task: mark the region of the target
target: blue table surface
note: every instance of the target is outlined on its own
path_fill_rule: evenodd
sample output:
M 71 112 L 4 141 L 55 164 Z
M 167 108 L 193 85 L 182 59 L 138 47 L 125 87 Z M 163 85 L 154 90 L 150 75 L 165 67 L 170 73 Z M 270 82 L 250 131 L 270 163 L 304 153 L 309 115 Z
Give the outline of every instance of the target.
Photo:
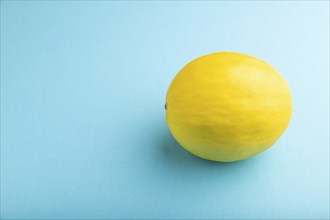
M 1 1 L 1 215 L 3 219 L 19 218 L 23 219 L 72 218 L 77 219 L 116 218 L 176 218 L 197 219 L 202 218 L 251 219 L 329 219 L 329 1 L 260 2 L 256 1 L 184 2 L 165 1 L 161 2 L 66 1 Z M 197 158 L 181 148 L 171 135 L 166 124 L 164 106 L 166 92 L 172 79 L 183 66 L 194 58 L 214 51 L 235 51 L 256 56 L 272 64 L 287 80 L 292 90 L 294 106 L 294 114 L 289 127 L 279 141 L 269 150 L 253 158 L 235 163 L 216 163 Z

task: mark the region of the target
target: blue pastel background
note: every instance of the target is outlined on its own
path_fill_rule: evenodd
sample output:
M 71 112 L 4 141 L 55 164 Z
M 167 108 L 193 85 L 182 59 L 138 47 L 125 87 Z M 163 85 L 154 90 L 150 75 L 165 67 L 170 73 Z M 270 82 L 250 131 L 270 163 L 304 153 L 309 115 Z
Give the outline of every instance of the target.
M 44 1 L 1 1 L 1 215 L 3 219 L 20 218 L 24 219 L 105 218 L 174 218 L 197 219 L 201 218 L 252 219 L 329 219 L 329 1 L 282 2 L 243 2 L 178 2 Z M 294 102 L 294 113 L 290 126 L 273 148 L 253 158 L 235 163 L 218 163 L 202 160 L 183 150 L 170 135 L 165 119 L 164 103 L 168 86 L 175 75 L 186 63 L 199 56 L 216 51 L 236 51 L 256 56 L 270 63 L 281 72 L 291 86 Z

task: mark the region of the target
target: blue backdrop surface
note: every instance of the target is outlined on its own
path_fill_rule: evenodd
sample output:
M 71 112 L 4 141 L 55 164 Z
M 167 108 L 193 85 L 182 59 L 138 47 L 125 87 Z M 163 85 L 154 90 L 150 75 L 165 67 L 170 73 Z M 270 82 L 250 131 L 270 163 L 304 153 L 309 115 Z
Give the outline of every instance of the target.
M 44 1 L 1 1 L 1 217 L 6 219 L 15 218 L 29 219 L 86 218 L 226 218 L 329 219 L 329 1 L 282 2 L 243 2 L 178 2 Z M 280 140 L 269 150 L 253 158 L 235 163 L 218 163 L 202 160 L 187 152 L 178 145 L 169 132 L 165 119 L 164 103 L 168 86 L 175 75 L 186 63 L 199 56 L 216 51 L 235 51 L 256 56 L 272 64 L 287 80 L 291 87 L 294 103 L 294 113 L 290 126 Z

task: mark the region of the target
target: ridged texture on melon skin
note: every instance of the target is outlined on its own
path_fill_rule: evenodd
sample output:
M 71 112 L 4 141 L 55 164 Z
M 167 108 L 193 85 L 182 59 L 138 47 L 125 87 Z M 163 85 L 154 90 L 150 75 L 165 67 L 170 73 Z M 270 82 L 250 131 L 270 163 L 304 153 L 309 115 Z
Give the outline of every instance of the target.
M 271 147 L 279 138 L 288 126 L 292 113 L 292 100 L 289 86 L 283 77 L 270 65 L 254 57 L 238 53 L 226 52 L 220 52 L 207 55 L 196 59 L 185 66 L 176 76 L 169 87 L 166 99 L 166 117 L 169 128 L 175 139 L 187 150 L 199 157 L 210 160 L 226 162 L 241 160 L 255 155 Z

